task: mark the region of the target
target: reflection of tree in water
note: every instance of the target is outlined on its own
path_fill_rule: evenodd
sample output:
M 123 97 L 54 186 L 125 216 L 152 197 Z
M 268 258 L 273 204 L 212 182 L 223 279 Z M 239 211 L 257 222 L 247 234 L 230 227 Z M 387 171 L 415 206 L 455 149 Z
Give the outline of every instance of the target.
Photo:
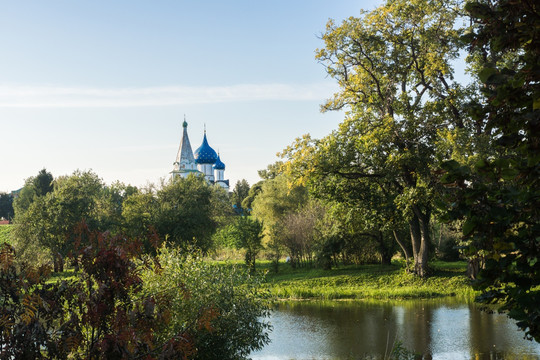
M 522 339 L 524 334 L 518 330 L 517 326 L 504 315 L 496 313 L 492 314 L 485 311 L 480 311 L 479 307 L 470 303 L 470 324 L 471 358 L 478 359 L 538 359 L 538 351 L 540 344 L 530 341 L 525 341 Z M 517 342 L 523 342 L 523 346 L 518 347 L 514 345 Z
M 400 341 L 405 348 L 420 355 L 418 359 L 429 359 L 433 357 L 452 358 L 497 359 L 515 358 L 524 359 L 537 359 L 540 352 L 540 345 L 522 339 L 522 333 L 518 332 L 516 326 L 504 316 L 483 313 L 473 306 L 461 303 L 458 299 L 376 302 L 294 302 L 281 304 L 273 317 L 275 328 L 272 337 L 274 342 L 261 353 L 276 359 L 344 359 L 359 358 L 378 359 L 389 353 L 396 340 Z
M 280 311 L 291 311 L 298 315 L 309 318 L 308 323 L 312 325 L 317 324 L 317 331 L 327 334 L 324 343 L 328 353 L 339 358 L 346 358 L 351 355 L 358 355 L 377 356 L 390 352 L 396 341 L 401 341 L 408 346 L 415 342 L 414 349 L 428 349 L 429 339 L 429 325 L 424 325 L 430 315 L 421 307 L 410 307 L 404 311 L 392 303 L 372 302 L 351 302 L 324 303 L 305 303 L 291 304 L 284 307 L 280 307 Z

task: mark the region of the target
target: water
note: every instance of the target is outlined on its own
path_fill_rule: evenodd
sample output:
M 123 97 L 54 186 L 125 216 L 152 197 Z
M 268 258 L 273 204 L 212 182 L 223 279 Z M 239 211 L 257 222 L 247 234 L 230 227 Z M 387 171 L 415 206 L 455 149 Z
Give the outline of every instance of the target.
M 399 302 L 289 302 L 280 304 L 269 320 L 275 328 L 271 334 L 272 342 L 261 351 L 251 354 L 253 360 L 318 359 L 376 359 L 385 358 L 397 341 L 401 341 L 403 347 L 417 354 L 422 354 L 419 359 L 540 359 L 540 344 L 523 339 L 523 332 L 518 331 L 515 323 L 504 315 L 483 313 L 475 304 L 468 304 L 454 300 L 418 300 Z

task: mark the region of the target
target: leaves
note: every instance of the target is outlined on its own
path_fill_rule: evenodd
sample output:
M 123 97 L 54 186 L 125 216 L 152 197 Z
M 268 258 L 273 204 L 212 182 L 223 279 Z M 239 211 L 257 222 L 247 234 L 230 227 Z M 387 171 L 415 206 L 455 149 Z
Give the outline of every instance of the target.
M 461 185 L 448 188 L 448 214 L 450 218 L 464 220 L 462 231 L 468 245 L 467 254 L 482 261 L 483 265 L 475 285 L 483 294 L 477 299 L 482 302 L 501 304 L 501 311 L 507 311 L 529 338 L 540 339 L 540 312 L 538 307 L 540 279 L 539 254 L 540 222 L 539 203 L 540 115 L 537 102 L 538 97 L 540 45 L 536 33 L 538 26 L 538 5 L 533 1 L 499 0 L 490 2 L 476 1 L 467 3 L 466 8 L 475 24 L 467 38 L 471 61 L 481 83 L 482 99 L 477 100 L 472 116 L 483 123 L 490 146 L 489 152 L 474 155 L 479 159 L 474 162 L 461 161 L 457 164 L 447 164 L 443 180 L 447 182 L 453 181 Z

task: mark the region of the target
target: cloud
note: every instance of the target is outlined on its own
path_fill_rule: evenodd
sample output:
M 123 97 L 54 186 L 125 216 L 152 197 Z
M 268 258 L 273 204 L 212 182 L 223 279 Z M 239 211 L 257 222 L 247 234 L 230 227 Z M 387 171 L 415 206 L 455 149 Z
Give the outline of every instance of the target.
M 35 108 L 44 107 L 48 108 L 83 107 L 128 107 L 177 105 L 253 101 L 279 100 L 290 101 L 308 101 L 315 100 L 320 101 L 329 97 L 336 90 L 334 82 L 297 85 L 285 84 L 243 84 L 227 86 L 175 86 L 128 88 L 97 88 L 75 87 L 49 86 L 0 85 L 0 107 L 21 108 Z

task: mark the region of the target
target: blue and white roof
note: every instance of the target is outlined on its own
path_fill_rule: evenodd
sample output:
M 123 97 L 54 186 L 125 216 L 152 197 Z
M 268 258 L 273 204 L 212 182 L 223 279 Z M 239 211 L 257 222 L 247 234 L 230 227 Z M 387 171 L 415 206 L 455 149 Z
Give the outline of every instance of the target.
M 213 164 L 217 162 L 218 156 L 216 152 L 209 146 L 205 132 L 202 145 L 194 152 L 194 156 L 196 164 Z
M 225 164 L 221 161 L 220 156 L 218 153 L 218 157 L 213 167 L 214 170 L 225 170 Z

